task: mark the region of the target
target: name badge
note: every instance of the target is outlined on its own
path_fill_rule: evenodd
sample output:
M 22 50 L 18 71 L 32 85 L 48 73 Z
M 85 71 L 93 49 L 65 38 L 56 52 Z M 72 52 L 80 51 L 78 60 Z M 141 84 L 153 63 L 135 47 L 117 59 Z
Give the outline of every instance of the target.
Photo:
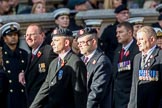
M 131 61 L 129 60 L 127 61 L 126 61 L 118 63 L 118 72 L 129 70 L 131 70 Z
M 46 71 L 46 67 L 45 63 L 41 63 L 38 65 L 39 71 L 41 73 Z
M 158 81 L 159 79 L 159 71 L 153 70 L 139 70 L 139 80 L 148 81 Z

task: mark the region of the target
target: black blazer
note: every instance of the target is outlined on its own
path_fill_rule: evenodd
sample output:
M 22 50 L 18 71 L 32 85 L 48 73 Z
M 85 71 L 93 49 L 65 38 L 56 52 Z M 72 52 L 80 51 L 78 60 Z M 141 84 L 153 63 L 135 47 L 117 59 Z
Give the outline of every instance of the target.
M 39 49 L 32 62 L 31 59 L 31 54 L 29 55 L 27 68 L 25 72 L 26 88 L 27 97 L 28 107 L 31 104 L 40 88 L 46 77 L 48 70 L 49 65 L 51 61 L 55 58 L 56 58 L 57 55 L 53 53 L 52 47 L 50 45 L 46 45 L 44 42 Z
M 88 95 L 87 108 L 111 108 L 112 106 L 112 66 L 110 60 L 101 50 L 97 49 L 95 53 L 92 57 L 88 62 L 87 66 L 87 79 Z
M 125 55 L 124 55 L 120 65 L 119 66 L 120 52 L 122 49 L 122 45 L 118 46 L 118 47 L 115 52 L 114 60 L 113 65 L 113 76 L 114 80 L 113 95 L 113 104 L 114 108 L 127 108 L 127 105 L 129 101 L 130 92 L 131 88 L 132 81 L 133 65 L 133 61 L 136 54 L 140 52 L 139 51 L 138 47 L 136 43 L 136 40 L 134 40 L 132 44 L 131 44 L 129 48 L 125 53 Z M 129 67 L 127 68 L 121 68 L 123 67 Z M 127 63 L 127 65 L 123 65 L 125 64 Z

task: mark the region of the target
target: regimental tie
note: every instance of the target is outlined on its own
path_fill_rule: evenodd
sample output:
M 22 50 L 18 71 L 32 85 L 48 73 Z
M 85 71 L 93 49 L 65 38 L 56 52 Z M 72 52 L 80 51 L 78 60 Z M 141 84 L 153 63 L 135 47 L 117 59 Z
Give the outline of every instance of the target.
M 31 61 L 33 61 L 35 55 L 33 54 L 32 53 Z
M 58 70 L 61 66 L 63 60 L 59 57 L 58 60 L 57 68 Z
M 144 69 L 144 67 L 146 60 L 147 55 L 142 55 L 141 65 L 141 69 Z
M 88 62 L 89 57 L 88 59 L 88 57 L 84 57 L 83 63 L 84 62 L 86 65 Z
M 119 62 L 122 62 L 122 59 L 124 55 L 125 49 L 123 47 L 122 50 L 120 52 Z

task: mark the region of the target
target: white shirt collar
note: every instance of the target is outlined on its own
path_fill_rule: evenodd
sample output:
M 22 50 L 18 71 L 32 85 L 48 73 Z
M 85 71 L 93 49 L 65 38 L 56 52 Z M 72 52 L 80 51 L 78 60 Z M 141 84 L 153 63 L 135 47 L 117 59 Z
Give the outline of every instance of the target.
M 42 44 L 41 44 L 35 49 L 36 50 L 32 49 L 32 54 L 36 55 L 39 49 Z
M 123 47 L 125 51 L 124 53 L 124 55 L 126 51 L 127 53 L 127 51 L 133 42 L 134 40 L 133 38 L 127 45 Z
M 92 53 L 87 56 L 84 57 L 88 57 L 88 60 L 86 61 L 89 61 L 95 53 L 96 51 L 95 49 Z
M 69 53 L 71 49 L 69 49 L 69 50 L 64 53 L 65 54 L 60 54 L 59 57 L 63 60 L 65 56 Z

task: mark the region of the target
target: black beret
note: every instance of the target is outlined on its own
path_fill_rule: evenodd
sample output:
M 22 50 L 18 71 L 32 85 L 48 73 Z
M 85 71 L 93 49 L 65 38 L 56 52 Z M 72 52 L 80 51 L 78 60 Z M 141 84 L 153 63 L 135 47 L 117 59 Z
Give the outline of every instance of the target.
M 74 37 L 71 35 L 73 35 L 72 31 L 70 29 L 62 28 L 57 28 L 53 31 L 52 36 L 52 37 L 57 36 L 61 36 L 70 37 Z
M 158 20 L 162 20 L 162 14 L 161 13 L 158 17 Z
M 128 10 L 128 8 L 126 7 L 127 6 L 123 4 L 119 6 L 115 9 L 114 13 L 119 13 L 124 10 Z
M 79 30 L 77 37 L 77 38 L 91 34 L 97 34 L 97 30 L 93 28 L 89 27 L 86 27 L 86 28 Z

